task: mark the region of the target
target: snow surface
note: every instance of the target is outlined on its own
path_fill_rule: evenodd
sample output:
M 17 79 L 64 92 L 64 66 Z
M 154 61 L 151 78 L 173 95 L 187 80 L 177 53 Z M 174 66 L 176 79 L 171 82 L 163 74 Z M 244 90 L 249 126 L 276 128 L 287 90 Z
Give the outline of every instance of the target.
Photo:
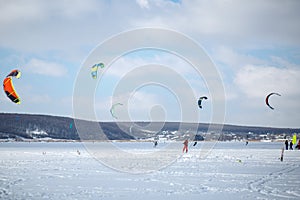
M 118 171 L 104 165 L 96 159 L 86 150 L 84 145 L 80 143 L 23 143 L 0 143 L 0 199 L 10 200 L 29 199 L 37 200 L 44 199 L 122 199 L 126 200 L 141 199 L 145 200 L 162 199 L 207 199 L 300 199 L 300 151 L 285 150 L 283 163 L 279 159 L 281 153 L 282 143 L 259 143 L 250 142 L 247 147 L 244 142 L 218 142 L 206 158 L 201 158 L 201 145 L 199 144 L 195 147 L 190 147 L 189 152 L 185 154 L 181 153 L 182 147 L 177 150 L 181 156 L 173 162 L 159 170 L 149 173 L 132 174 Z M 125 151 L 159 151 L 159 149 L 153 148 L 153 144 L 149 143 L 122 142 L 115 144 Z M 103 148 L 102 154 L 108 153 L 106 159 L 110 159 L 110 152 Z M 126 162 L 125 158 L 120 162 Z M 162 148 L 163 144 L 157 146 Z M 164 155 L 158 153 L 157 156 Z

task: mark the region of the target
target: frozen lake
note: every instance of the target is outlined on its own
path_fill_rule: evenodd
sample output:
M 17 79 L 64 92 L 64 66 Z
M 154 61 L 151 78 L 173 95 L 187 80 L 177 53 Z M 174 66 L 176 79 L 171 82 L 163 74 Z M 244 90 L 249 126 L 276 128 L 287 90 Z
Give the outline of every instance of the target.
M 283 163 L 279 159 L 283 143 L 259 143 L 250 142 L 247 147 L 244 142 L 218 142 L 205 158 L 201 158 L 201 143 L 195 147 L 191 146 L 187 154 L 181 153 L 182 147 L 181 142 L 175 150 L 180 156 L 173 162 L 159 170 L 149 173 L 132 174 L 118 171 L 102 164 L 89 153 L 81 143 L 17 143 L 0 143 L 0 199 L 7 200 L 30 199 L 38 200 L 43 199 L 120 199 L 128 200 L 137 199 L 149 200 L 158 199 L 264 199 L 300 199 L 300 151 L 285 151 Z M 159 144 L 157 148 L 153 148 L 153 143 L 120 142 L 113 144 L 123 151 L 146 152 L 156 151 L 159 158 L 159 148 L 163 149 L 165 144 Z M 105 147 L 105 143 L 98 143 L 100 149 L 107 160 L 116 159 Z M 120 163 L 130 162 L 124 158 Z

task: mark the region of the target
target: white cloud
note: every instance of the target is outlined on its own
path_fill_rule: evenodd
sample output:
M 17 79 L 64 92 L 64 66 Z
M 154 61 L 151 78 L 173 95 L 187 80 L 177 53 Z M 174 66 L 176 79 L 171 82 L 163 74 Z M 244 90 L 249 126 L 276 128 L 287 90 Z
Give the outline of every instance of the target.
M 30 71 L 31 73 L 43 75 L 47 76 L 58 77 L 66 76 L 67 72 L 67 70 L 63 65 L 56 63 L 52 62 L 48 62 L 41 60 L 33 58 L 25 65 L 25 70 Z
M 239 70 L 234 81 L 237 85 L 247 96 L 252 97 L 263 97 L 267 94 L 271 92 L 276 92 L 283 93 L 289 95 L 300 95 L 300 92 L 298 88 L 300 84 L 300 69 L 279 68 L 271 66 L 262 66 L 248 65 L 243 68 Z
M 254 56 L 242 54 L 237 52 L 239 50 L 235 50 L 227 46 L 219 46 L 214 50 L 212 58 L 217 62 L 220 63 L 224 64 L 228 67 L 229 67 L 233 70 L 237 70 L 244 66 L 250 63 L 254 65 L 261 65 L 266 63 L 266 61 L 260 59 Z
M 149 4 L 148 0 L 136 0 L 137 4 L 142 8 L 150 9 L 149 8 Z
M 170 9 L 172 7 L 180 6 L 178 5 L 181 3 L 170 0 L 150 0 L 152 1 L 146 0 L 136 0 L 137 4 L 142 8 L 145 8 L 149 10 L 152 9 L 154 10 L 159 9 Z
M 281 57 L 277 56 L 272 56 L 272 51 L 264 50 L 266 51 L 259 51 L 266 56 L 262 56 L 256 57 L 251 54 L 246 54 L 248 52 L 238 53 L 238 50 L 234 50 L 228 47 L 221 46 L 214 51 L 212 57 L 217 64 L 221 72 L 224 82 L 225 80 L 226 93 L 229 98 L 227 99 L 234 99 L 239 97 L 240 92 L 247 94 L 248 97 L 260 97 L 265 96 L 268 92 L 277 91 L 281 91 L 284 93 L 291 95 L 295 95 L 298 91 L 296 87 L 299 82 L 300 66 Z M 258 53 L 254 51 L 254 55 Z
M 145 59 L 139 58 L 132 59 L 123 57 L 121 57 L 114 63 L 109 67 L 105 74 L 105 75 L 109 75 L 117 77 L 119 77 L 119 78 L 123 76 L 130 71 L 137 67 L 147 64 L 147 62 Z
M 1 33 L 0 42 L 1 46 L 7 48 L 29 53 L 41 54 L 48 51 L 60 53 L 65 60 L 67 57 L 74 58 L 73 54 L 78 54 L 82 47 L 86 47 L 92 43 L 94 46 L 105 38 L 99 39 L 99 35 L 103 35 L 113 29 L 102 28 L 109 24 L 107 19 L 109 15 L 106 11 L 111 9 L 107 7 L 111 4 L 106 4 L 102 1 L 92 0 L 82 1 L 78 0 L 72 1 L 67 0 L 57 1 L 46 1 L 31 0 L 27 1 L 6 1 L 1 3 L 0 10 L 0 35 Z M 113 25 L 117 27 L 116 23 Z
M 0 9 L 0 23 L 3 25 L 8 25 L 11 23 L 15 23 L 21 21 L 19 20 L 24 20 L 24 22 L 29 22 L 27 21 L 35 20 L 36 17 L 42 17 L 43 13 L 41 8 L 41 4 L 37 1 L 33 2 L 33 0 L 30 4 L 29 0 L 27 3 L 23 1 L 17 1 L 19 2 L 13 1 L 5 1 L 5 3 L 2 1 Z
M 1 33 L 0 42 L 1 46 L 24 51 L 39 53 L 43 51 L 59 51 L 66 55 L 79 52 L 82 47 L 93 47 L 108 37 L 121 31 L 139 27 L 152 26 L 156 27 L 169 28 L 182 32 L 197 39 L 200 43 L 205 42 L 216 44 L 242 44 L 239 46 L 266 45 L 299 45 L 300 28 L 298 24 L 300 16 L 299 9 L 300 1 L 290 1 L 286 2 L 276 1 L 213 1 L 206 2 L 198 1 L 183 1 L 179 3 L 161 0 L 151 1 L 144 0 L 132 1 L 98 1 L 94 0 L 82 1 L 46 1 L 30 0 L 28 1 L 6 1 L 1 3 L 0 12 L 0 19 Z M 140 7 L 149 8 L 146 12 Z
M 127 73 L 134 69 L 145 65 L 149 65 L 153 64 L 162 65 L 170 68 L 170 70 L 174 71 L 183 76 L 195 74 L 196 72 L 192 65 L 191 65 L 181 58 L 175 55 L 175 54 L 163 52 L 163 53 L 158 50 L 151 56 L 144 54 L 143 54 L 136 56 L 136 55 L 132 57 L 130 55 L 128 56 L 124 56 L 120 58 L 110 66 L 108 70 L 106 71 L 105 75 L 109 75 L 117 77 L 123 77 Z
M 272 61 L 275 65 L 280 67 L 281 66 L 287 66 L 291 69 L 299 69 L 300 67 L 300 66 L 294 63 L 292 63 L 287 60 L 277 56 L 271 56 L 271 59 Z
M 48 20 L 52 17 L 66 17 L 66 19 L 71 18 L 80 18 L 80 16 L 85 15 L 92 12 L 96 12 L 102 8 L 96 5 L 102 5 L 97 3 L 97 1 L 93 0 L 86 1 L 84 2 L 80 0 L 72 0 L 74 1 L 67 0 L 63 0 L 58 2 L 52 1 L 47 2 L 36 0 L 29 0 L 25 2 L 21 0 L 15 1 L 5 1 L 5 3 L 1 3 L 0 12 L 0 23 L 6 24 L 13 23 L 20 23 L 21 20 L 24 23 L 29 23 L 33 22 L 36 23 L 42 20 Z
M 284 44 L 293 45 L 300 43 L 299 37 L 300 29 L 297 24 L 300 17 L 299 10 L 300 5 L 299 1 L 290 1 L 284 3 L 280 1 L 247 1 L 227 1 L 219 0 L 206 2 L 194 0 L 195 1 L 184 1 L 178 6 L 166 6 L 163 8 L 157 8 L 152 10 L 153 14 L 148 17 L 143 17 L 133 20 L 138 26 L 160 26 L 182 31 L 191 35 L 191 36 L 205 41 L 209 40 L 209 43 L 218 44 L 222 43 L 227 44 L 243 46 L 252 46 L 257 44 L 262 45 L 280 45 Z

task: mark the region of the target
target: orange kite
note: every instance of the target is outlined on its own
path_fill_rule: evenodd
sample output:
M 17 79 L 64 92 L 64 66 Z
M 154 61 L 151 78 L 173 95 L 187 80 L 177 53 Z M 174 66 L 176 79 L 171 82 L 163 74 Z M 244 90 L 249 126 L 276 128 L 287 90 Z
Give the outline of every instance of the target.
M 9 99 L 13 102 L 19 104 L 21 103 L 20 99 L 14 88 L 12 81 L 12 77 L 20 78 L 21 74 L 22 73 L 18 70 L 14 70 L 10 72 L 11 73 L 7 75 L 3 82 L 3 87 L 6 94 Z

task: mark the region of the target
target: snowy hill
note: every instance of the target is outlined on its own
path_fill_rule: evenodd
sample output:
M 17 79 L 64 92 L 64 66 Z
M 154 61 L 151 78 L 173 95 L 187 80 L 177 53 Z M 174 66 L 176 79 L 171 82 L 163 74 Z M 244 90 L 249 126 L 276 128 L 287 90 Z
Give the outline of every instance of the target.
M 159 132 L 152 130 L 162 125 L 160 122 L 152 123 L 150 128 L 146 126 L 150 123 L 148 122 L 136 122 L 137 127 L 143 127 L 141 128 L 132 127 L 131 123 L 124 122 L 118 123 L 112 122 L 94 122 L 81 120 L 79 121 L 84 129 L 85 134 L 79 137 L 74 123 L 74 119 L 68 117 L 64 117 L 44 115 L 16 114 L 0 113 L 0 139 L 15 138 L 24 138 L 26 139 L 41 138 L 64 139 L 77 140 L 81 139 L 118 140 L 143 139 L 152 138 L 178 139 L 189 134 L 207 133 L 210 124 L 199 123 L 199 124 L 188 123 L 170 122 L 165 122 Z M 219 139 L 224 140 L 240 139 L 246 137 L 250 139 L 274 139 L 275 135 L 285 135 L 289 136 L 295 133 L 300 133 L 300 129 L 281 128 L 263 127 L 237 126 L 233 125 L 224 125 Z M 102 129 L 105 135 L 104 137 L 92 135 L 97 131 L 93 125 L 96 123 L 100 123 Z M 195 125 L 199 126 L 196 132 L 190 131 Z M 180 125 L 184 127 L 183 132 L 178 132 Z M 220 126 L 218 125 L 210 125 L 213 126 Z
M 56 139 L 63 139 L 78 140 L 80 139 L 77 132 L 72 118 L 64 117 L 41 115 L 17 114 L 5 114 L 1 113 L 0 116 L 0 138 L 4 139 L 7 138 L 24 138 L 28 139 L 39 138 L 44 138 L 44 137 Z M 127 134 L 123 131 L 114 123 L 105 123 L 101 125 L 106 136 L 107 137 L 96 139 L 103 139 L 116 140 L 133 139 L 133 137 Z M 96 123 L 98 122 L 92 122 L 81 120 L 79 121 L 84 127 L 87 133 L 87 137 L 83 136 L 81 139 L 91 139 L 88 133 L 92 133 L 95 132 L 90 124 Z

